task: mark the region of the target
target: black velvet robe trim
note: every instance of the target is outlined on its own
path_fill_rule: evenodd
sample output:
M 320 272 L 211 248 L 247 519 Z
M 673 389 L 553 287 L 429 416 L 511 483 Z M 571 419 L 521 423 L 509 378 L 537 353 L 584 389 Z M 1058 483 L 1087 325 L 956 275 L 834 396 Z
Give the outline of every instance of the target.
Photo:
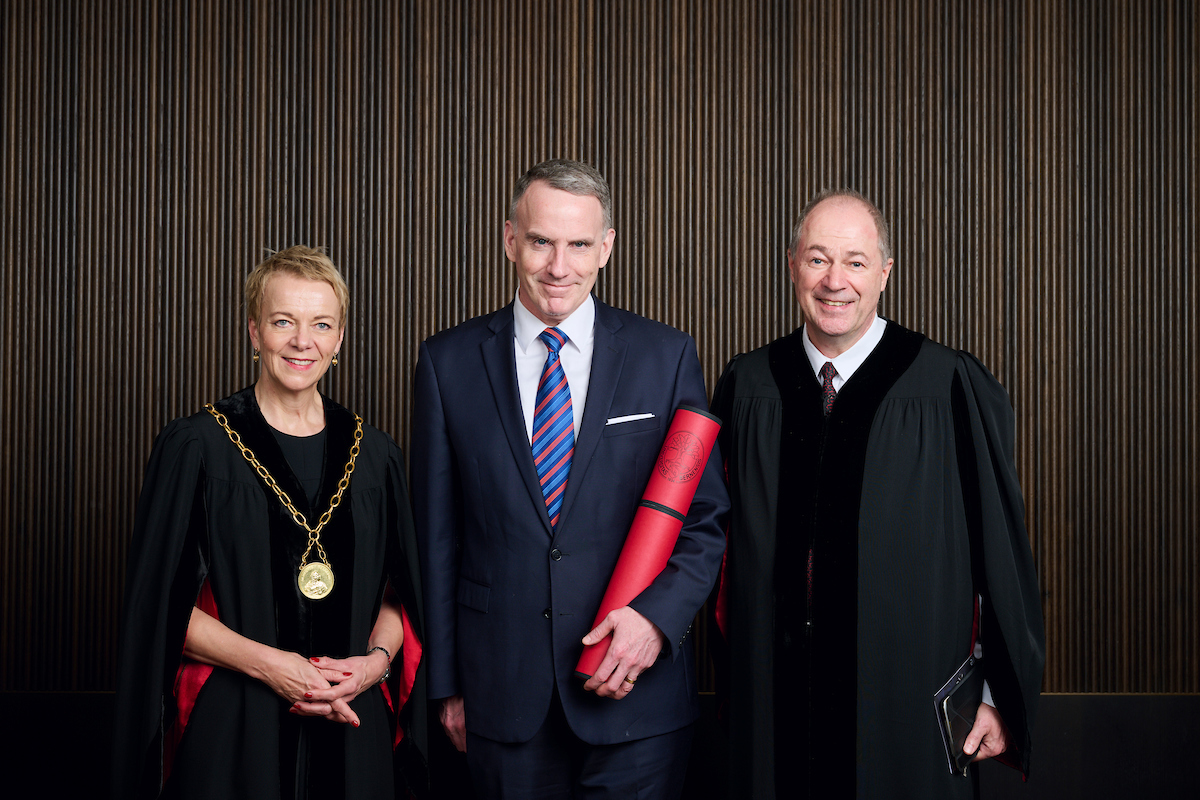
M 771 372 L 781 395 L 783 407 L 775 568 L 776 604 L 776 742 L 793 741 L 799 724 L 801 759 L 776 758 L 777 771 L 786 772 L 786 780 L 776 784 L 821 791 L 822 782 L 808 780 L 808 775 L 843 776 L 851 785 L 858 756 L 857 735 L 857 635 L 859 510 L 871 422 L 885 395 L 916 359 L 925 337 L 889 323 L 881 342 L 840 391 L 828 419 L 823 414 L 821 384 L 813 372 L 802 343 L 803 328 L 769 346 Z M 812 601 L 808 601 L 807 563 L 812 550 Z
M 349 627 L 340 622 L 351 617 L 354 551 L 354 528 L 348 487 L 341 502 L 321 532 L 320 540 L 335 576 L 334 589 L 325 597 L 314 601 L 302 595 L 296 582 L 309 534 L 297 524 L 260 475 L 256 475 L 275 510 L 270 517 L 272 570 L 278 638 L 276 646 L 308 656 L 328 655 L 340 658 L 350 654 Z M 317 508 L 310 506 L 306 491 L 291 469 L 257 403 L 252 386 L 214 404 L 244 443 L 314 528 L 329 504 L 345 471 L 357 426 L 352 413 L 323 397 L 326 426 L 324 463 Z M 280 708 L 280 780 L 286 797 L 306 785 L 313 797 L 338 797 L 343 791 L 344 760 L 341 731 L 331 724 L 313 724 Z M 321 751 L 320 759 L 306 757 L 313 747 Z M 308 559 L 318 560 L 315 546 Z
M 271 522 L 274 579 L 279 640 L 276 646 L 306 655 L 327 655 L 341 657 L 349 654 L 348 632 L 343 625 L 322 625 L 322 621 L 343 620 L 349 617 L 351 593 L 347 590 L 353 583 L 353 522 L 348 489 L 342 501 L 322 530 L 320 540 L 335 576 L 335 589 L 322 599 L 310 600 L 298 591 L 297 576 L 308 541 L 308 533 L 297 524 L 260 475 L 256 477 L 276 506 Z M 354 438 L 355 419 L 347 410 L 325 399 L 326 433 L 323 475 L 316 508 L 310 507 L 305 491 L 293 472 L 257 405 L 254 390 L 251 386 L 215 404 L 218 410 L 226 416 L 231 427 L 305 516 L 310 526 L 314 526 L 326 509 L 342 477 Z M 308 558 L 317 560 L 315 547 Z

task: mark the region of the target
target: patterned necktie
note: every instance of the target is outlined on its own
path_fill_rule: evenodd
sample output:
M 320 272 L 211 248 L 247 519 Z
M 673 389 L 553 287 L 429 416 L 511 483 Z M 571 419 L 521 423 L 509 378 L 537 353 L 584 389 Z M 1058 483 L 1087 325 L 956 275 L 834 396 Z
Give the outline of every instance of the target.
M 822 380 L 823 396 L 823 410 L 826 417 L 830 415 L 836 396 L 836 391 L 833 385 L 833 378 L 836 373 L 834 366 L 830 360 L 824 364 L 820 371 L 819 376 Z
M 559 351 L 569 338 L 557 328 L 548 328 L 537 337 L 547 346 L 548 354 L 537 390 L 533 424 L 532 453 L 551 524 L 556 529 L 572 457 L 574 442 L 572 401 L 566 377 L 559 358 Z

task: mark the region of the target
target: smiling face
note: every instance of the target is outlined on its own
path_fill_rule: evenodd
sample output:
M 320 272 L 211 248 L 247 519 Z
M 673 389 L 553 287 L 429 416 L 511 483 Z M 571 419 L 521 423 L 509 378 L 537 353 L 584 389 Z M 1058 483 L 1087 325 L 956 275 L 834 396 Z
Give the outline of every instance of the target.
M 291 396 L 296 400 L 313 391 L 341 345 L 344 331 L 339 318 L 340 306 L 332 285 L 323 281 L 314 281 L 286 272 L 278 272 L 267 279 L 262 295 L 258 320 L 251 319 L 248 324 L 251 341 L 255 349 L 260 351 L 261 372 L 258 384 L 259 391 L 275 397 Z
M 788 254 L 788 265 L 796 296 L 804 315 L 811 341 L 825 355 L 832 358 L 846 351 L 863 336 L 873 322 L 880 295 L 887 283 L 893 261 L 883 259 L 873 218 L 864 204 L 852 198 L 835 197 L 822 202 L 813 209 L 805 222 L 795 250 Z
M 604 227 L 604 214 L 600 201 L 592 195 L 577 195 L 551 187 L 543 181 L 534 181 L 517 204 L 515 218 L 506 222 L 504 238 L 506 256 L 516 265 L 519 282 L 518 296 L 525 307 L 547 326 L 556 326 L 581 305 L 594 285 L 599 271 L 608 262 L 616 230 Z

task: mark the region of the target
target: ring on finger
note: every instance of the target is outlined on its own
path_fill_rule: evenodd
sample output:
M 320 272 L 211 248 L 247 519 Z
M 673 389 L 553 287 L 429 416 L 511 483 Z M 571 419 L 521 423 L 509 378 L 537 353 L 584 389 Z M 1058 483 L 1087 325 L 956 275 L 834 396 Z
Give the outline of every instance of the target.
M 637 680 L 636 678 L 632 678 L 627 675 L 624 677 L 624 681 L 629 684 L 635 684 Z

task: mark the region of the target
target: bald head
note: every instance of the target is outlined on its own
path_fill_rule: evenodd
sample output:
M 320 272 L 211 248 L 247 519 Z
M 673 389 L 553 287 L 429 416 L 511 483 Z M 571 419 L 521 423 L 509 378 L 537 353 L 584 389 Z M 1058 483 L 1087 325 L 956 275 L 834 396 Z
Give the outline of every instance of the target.
M 837 188 L 835 189 L 824 189 L 812 198 L 808 202 L 797 218 L 792 228 L 788 248 L 789 257 L 794 255 L 802 237 L 804 227 L 812 213 L 823 203 L 839 201 L 860 204 L 870 215 L 874 223 L 882 263 L 892 259 L 892 249 L 889 230 L 881 212 L 871 201 L 858 191 L 847 188 Z

